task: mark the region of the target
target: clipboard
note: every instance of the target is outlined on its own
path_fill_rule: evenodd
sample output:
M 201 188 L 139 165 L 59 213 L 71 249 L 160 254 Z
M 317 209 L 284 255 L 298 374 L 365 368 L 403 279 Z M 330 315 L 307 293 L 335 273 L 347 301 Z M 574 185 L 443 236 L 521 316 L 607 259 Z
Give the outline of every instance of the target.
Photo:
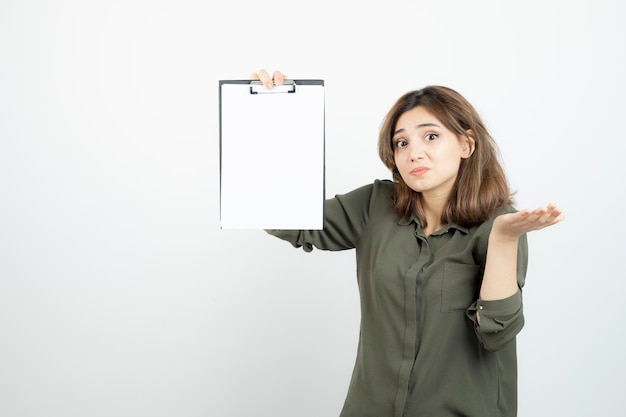
M 301 80 L 285 80 L 284 84 L 267 91 L 260 81 L 242 80 L 219 80 L 220 148 L 220 228 L 225 229 L 279 229 L 316 230 L 323 229 L 325 190 L 325 108 L 323 80 L 305 79 Z

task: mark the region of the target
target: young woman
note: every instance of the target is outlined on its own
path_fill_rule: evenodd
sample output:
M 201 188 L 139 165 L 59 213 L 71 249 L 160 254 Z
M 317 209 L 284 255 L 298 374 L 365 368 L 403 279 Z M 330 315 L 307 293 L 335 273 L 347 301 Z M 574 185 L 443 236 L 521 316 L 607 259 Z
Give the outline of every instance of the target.
M 341 417 L 508 417 L 517 415 L 517 379 L 516 336 L 523 327 L 522 293 L 527 267 L 527 233 L 556 224 L 563 219 L 563 213 L 554 205 L 519 211 L 514 208 L 506 177 L 497 157 L 496 146 L 475 109 L 456 91 L 440 86 L 430 86 L 401 96 L 385 117 L 379 135 L 379 156 L 393 174 L 393 181 L 378 181 L 326 201 L 324 230 L 267 230 L 272 234 L 308 251 L 356 249 L 357 274 L 361 304 L 361 326 L 356 362 Z M 285 76 L 276 71 L 271 78 L 264 70 L 251 75 L 271 89 L 271 83 L 281 84 Z

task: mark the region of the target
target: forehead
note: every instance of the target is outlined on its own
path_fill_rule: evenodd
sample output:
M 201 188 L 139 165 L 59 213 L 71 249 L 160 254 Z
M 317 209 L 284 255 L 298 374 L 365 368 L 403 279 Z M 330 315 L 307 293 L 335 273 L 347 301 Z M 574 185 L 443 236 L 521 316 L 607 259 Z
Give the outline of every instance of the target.
M 401 114 L 397 120 L 394 132 L 398 130 L 405 129 L 403 130 L 409 129 L 420 128 L 423 126 L 438 126 L 444 129 L 444 124 L 435 116 L 423 106 L 418 106 Z
M 433 114 L 424 107 L 422 106 L 417 106 L 401 114 L 396 123 L 396 128 L 407 127 L 403 125 L 417 125 L 427 123 L 433 123 L 443 127 L 443 123 Z

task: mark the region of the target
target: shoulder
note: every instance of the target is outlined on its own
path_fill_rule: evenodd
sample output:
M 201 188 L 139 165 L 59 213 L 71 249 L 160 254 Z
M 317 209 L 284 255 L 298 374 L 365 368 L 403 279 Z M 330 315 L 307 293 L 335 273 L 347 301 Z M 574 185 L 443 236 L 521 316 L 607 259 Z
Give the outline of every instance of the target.
M 392 181 L 384 179 L 376 179 L 371 183 L 361 186 L 346 193 L 337 195 L 334 197 L 343 198 L 362 198 L 371 199 L 374 197 L 379 197 L 386 196 L 391 197 L 393 194 L 395 189 L 395 185 Z
M 376 192 L 382 195 L 386 195 L 391 196 L 395 193 L 395 184 L 390 180 L 385 179 L 381 180 L 382 179 L 378 179 L 373 182 L 372 186 Z
M 513 213 L 518 211 L 518 209 L 512 205 L 508 204 L 507 205 L 501 208 L 494 211 L 490 217 L 490 221 L 492 221 L 497 217 L 500 215 L 509 213 Z
M 357 209 L 370 214 L 384 212 L 392 210 L 393 204 L 393 197 L 395 186 L 393 182 L 389 180 L 381 180 L 377 179 L 370 183 L 359 187 L 343 194 L 338 194 L 329 202 L 336 202 L 347 210 Z

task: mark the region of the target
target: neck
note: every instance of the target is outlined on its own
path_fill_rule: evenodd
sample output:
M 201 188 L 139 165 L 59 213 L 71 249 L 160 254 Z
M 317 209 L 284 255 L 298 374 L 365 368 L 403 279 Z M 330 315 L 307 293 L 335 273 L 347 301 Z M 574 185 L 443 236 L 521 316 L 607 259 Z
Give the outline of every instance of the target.
M 422 205 L 426 222 L 426 227 L 424 228 L 424 232 L 427 236 L 437 230 L 441 229 L 444 225 L 441 220 L 443 209 L 447 201 L 447 197 L 439 196 L 431 197 L 427 197 L 422 194 Z

